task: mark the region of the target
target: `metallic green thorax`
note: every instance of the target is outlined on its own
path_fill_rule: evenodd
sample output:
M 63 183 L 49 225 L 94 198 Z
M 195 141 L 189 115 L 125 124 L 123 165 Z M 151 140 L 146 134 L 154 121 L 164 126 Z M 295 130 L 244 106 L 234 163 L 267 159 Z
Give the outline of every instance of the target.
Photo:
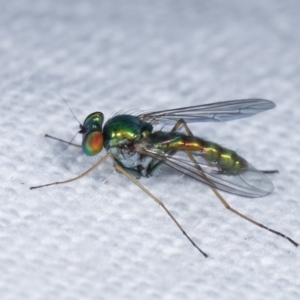
M 142 137 L 152 132 L 153 126 L 149 123 L 145 122 L 138 118 L 132 115 L 118 115 L 108 120 L 103 128 L 104 146 L 107 151 L 109 148 L 118 146 L 124 144 L 133 143 L 136 141 L 141 141 Z

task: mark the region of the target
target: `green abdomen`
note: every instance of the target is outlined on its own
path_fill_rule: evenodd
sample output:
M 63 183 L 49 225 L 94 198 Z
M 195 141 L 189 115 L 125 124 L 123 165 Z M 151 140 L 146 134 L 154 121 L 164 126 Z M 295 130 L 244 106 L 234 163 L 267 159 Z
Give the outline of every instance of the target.
M 221 146 L 215 143 L 207 141 L 198 137 L 192 136 L 188 136 L 178 133 L 168 133 L 160 132 L 159 134 L 155 133 L 151 134 L 148 138 L 152 138 L 156 148 L 165 152 L 178 151 L 187 151 L 192 153 L 195 157 L 200 156 L 204 160 L 201 163 L 209 165 L 214 167 L 221 173 L 233 175 L 242 173 L 247 171 L 248 165 L 245 159 L 238 155 L 236 152 Z

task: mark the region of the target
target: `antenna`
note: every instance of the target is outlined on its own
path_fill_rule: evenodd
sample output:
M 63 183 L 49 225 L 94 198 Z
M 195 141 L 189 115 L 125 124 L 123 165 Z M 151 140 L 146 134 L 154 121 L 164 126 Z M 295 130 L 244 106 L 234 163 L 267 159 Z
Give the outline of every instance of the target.
M 77 118 L 74 113 L 65 99 L 57 92 L 57 93 L 62 99 L 65 103 L 74 117 L 77 122 L 82 126 L 82 125 Z
M 76 137 L 78 133 L 80 133 L 83 128 L 83 126 L 76 117 L 74 113 L 65 99 L 58 93 L 57 93 L 65 103 L 69 109 L 75 119 L 79 124 L 80 126 L 80 130 L 75 134 L 71 140 L 72 141 L 67 141 L 51 136 L 47 134 L 45 134 L 45 137 L 54 139 L 67 144 L 66 147 L 64 147 L 62 151 L 61 151 L 56 155 L 59 155 L 64 151 L 66 150 L 69 145 L 70 145 L 82 148 L 81 147 L 81 145 L 76 144 L 72 143 L 75 138 Z

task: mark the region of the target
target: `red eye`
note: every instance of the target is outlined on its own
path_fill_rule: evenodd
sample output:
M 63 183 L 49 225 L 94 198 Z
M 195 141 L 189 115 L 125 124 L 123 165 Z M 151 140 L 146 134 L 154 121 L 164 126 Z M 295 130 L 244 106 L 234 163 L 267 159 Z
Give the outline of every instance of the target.
M 82 143 L 82 148 L 85 154 L 89 156 L 92 156 L 97 154 L 102 151 L 103 145 L 103 136 L 101 132 L 99 131 L 92 131 L 85 136 Z

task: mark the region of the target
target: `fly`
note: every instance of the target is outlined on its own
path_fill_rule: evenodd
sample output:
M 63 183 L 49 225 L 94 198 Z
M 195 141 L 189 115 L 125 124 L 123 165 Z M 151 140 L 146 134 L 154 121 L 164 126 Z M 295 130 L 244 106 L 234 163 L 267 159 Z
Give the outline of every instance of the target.
M 275 104 L 271 101 L 262 99 L 245 99 L 243 100 L 236 100 L 157 111 L 145 112 L 136 115 L 126 114 L 116 115 L 109 119 L 103 126 L 104 116 L 102 112 L 95 112 L 87 116 L 79 131 L 82 135 L 82 144 L 78 145 L 47 135 L 46 136 L 81 148 L 86 155 L 91 156 L 98 154 L 105 148 L 106 153 L 97 163 L 77 177 L 68 180 L 31 187 L 33 189 L 72 182 L 83 177 L 96 168 L 109 158 L 113 160 L 113 165 L 116 170 L 124 175 L 139 187 L 164 209 L 169 216 L 185 236 L 200 253 L 208 257 L 189 236 L 164 204 L 137 180 L 142 177 L 151 177 L 162 165 L 166 165 L 209 186 L 217 197 L 227 209 L 246 220 L 254 224 L 286 239 L 297 247 L 299 245 L 294 240 L 280 232 L 276 231 L 257 222 L 231 207 L 221 195 L 219 191 L 222 191 L 248 198 L 264 197 L 272 192 L 274 188 L 272 183 L 265 174 L 277 171 L 260 171 L 256 169 L 243 158 L 235 152 L 222 146 L 193 135 L 187 124 L 194 122 L 222 122 L 249 117 L 258 113 L 274 108 Z M 159 124 L 174 125 L 170 131 L 154 131 L 154 127 Z

